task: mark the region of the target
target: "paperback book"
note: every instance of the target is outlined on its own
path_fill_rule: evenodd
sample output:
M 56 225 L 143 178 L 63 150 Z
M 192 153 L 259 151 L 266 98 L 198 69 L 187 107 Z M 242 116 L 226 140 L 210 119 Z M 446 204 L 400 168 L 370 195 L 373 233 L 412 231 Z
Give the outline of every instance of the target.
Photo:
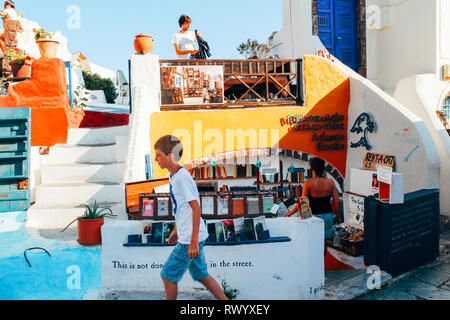
M 241 217 L 241 218 L 234 219 L 234 228 L 236 236 L 236 241 L 246 240 L 245 239 L 245 237 L 241 239 L 241 234 L 243 234 L 244 230 L 244 224 L 245 218 Z
M 166 222 L 164 223 L 163 224 L 163 239 L 162 243 L 168 243 L 169 238 L 175 227 L 175 223 L 173 222 Z
M 161 222 L 157 222 L 152 224 L 151 229 L 152 239 L 152 243 L 162 243 L 163 239 L 163 223 Z
M 209 235 L 208 242 L 217 242 L 216 234 L 216 230 L 215 223 L 208 223 L 207 226 L 208 233 Z
M 224 227 L 222 222 L 216 222 L 215 225 L 216 241 L 219 242 L 224 242 L 225 240 Z
M 229 213 L 229 202 L 228 198 L 219 198 L 218 201 L 218 215 L 228 215 Z
M 244 232 L 245 240 L 256 240 L 256 237 L 254 225 L 254 220 L 252 219 L 245 219 L 244 222 Z
M 143 209 L 142 216 L 145 217 L 153 217 L 154 215 L 154 200 L 144 200 L 143 203 Z
M 236 235 L 235 231 L 234 222 L 233 220 L 226 220 L 222 222 L 224 231 L 225 242 L 236 241 Z
M 151 239 L 152 231 L 152 223 L 143 223 L 142 236 L 142 242 L 143 244 L 150 243 Z M 150 235 L 150 240 L 149 238 Z
M 263 216 L 259 216 L 261 217 L 254 218 L 254 223 L 256 236 L 257 240 L 262 240 L 267 239 L 263 236 L 263 232 L 267 230 L 268 230 L 266 224 L 265 217 Z
M 169 216 L 169 200 L 159 200 L 158 203 L 158 216 L 160 217 Z
M 312 217 L 312 210 L 311 210 L 309 201 L 308 197 L 302 197 L 300 198 L 299 199 L 299 204 L 300 214 L 302 219 L 308 219 Z
M 202 214 L 209 215 L 213 215 L 214 213 L 214 197 L 202 197 L 201 201 L 202 205 Z

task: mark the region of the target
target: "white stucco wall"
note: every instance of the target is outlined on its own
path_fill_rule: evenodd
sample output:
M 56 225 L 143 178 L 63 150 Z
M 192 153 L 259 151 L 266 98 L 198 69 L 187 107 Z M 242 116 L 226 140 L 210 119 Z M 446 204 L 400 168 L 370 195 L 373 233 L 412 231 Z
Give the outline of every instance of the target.
M 35 34 L 33 30 L 41 28 L 37 22 L 31 21 L 23 18 L 20 20 L 23 32 L 17 34 L 17 38 L 18 42 L 17 47 L 18 48 L 25 51 L 33 57 L 38 58 L 40 57 L 40 53 L 39 48 L 35 41 Z M 71 55 L 68 49 L 68 39 L 62 35 L 61 31 L 56 31 L 52 38 L 60 42 L 57 52 L 57 57 L 65 61 L 70 61 Z
M 437 60 L 437 69 L 436 73 L 441 81 L 442 80 L 443 66 L 446 64 L 450 64 L 450 4 L 450 0 L 439 0 L 437 8 L 438 26 L 438 37 Z
M 276 34 L 272 42 L 272 48 L 271 53 L 273 56 L 277 55 L 281 58 L 297 59 L 309 54 L 314 54 L 321 50 L 325 50 L 325 48 L 318 37 L 312 35 L 312 4 L 311 0 L 282 0 L 283 12 L 283 29 Z
M 440 200 L 441 214 L 450 216 L 450 197 L 444 195 L 450 188 L 450 138 L 443 124 L 437 116 L 436 112 L 443 103 L 443 99 L 450 93 L 450 83 L 436 80 L 435 74 L 427 74 L 423 75 L 416 75 L 400 80 L 397 86 L 393 97 L 400 102 L 412 112 L 423 119 L 430 132 L 439 154 L 440 160 L 440 186 L 442 194 Z
M 423 189 L 432 189 L 440 187 L 440 160 L 438 151 L 431 134 L 424 121 L 378 87 L 370 81 L 362 77 L 351 69 L 336 60 L 335 64 L 347 73 L 350 79 L 351 101 L 349 107 L 349 117 L 348 148 L 345 186 L 345 190 L 350 190 L 351 168 L 362 168 L 363 160 L 368 150 L 362 147 L 352 149 L 349 144 L 358 142 L 363 135 L 349 132 L 361 113 L 368 113 L 375 124 L 375 132 L 367 134 L 369 143 L 373 148 L 369 152 L 392 155 L 396 157 L 396 172 L 404 174 L 405 178 L 404 192 L 407 193 Z
M 410 0 L 405 2 L 396 0 L 368 0 L 366 5 L 368 13 L 372 12 L 371 6 L 377 6 L 381 9 L 386 7 L 391 15 L 391 23 L 387 27 L 378 30 L 368 27 L 367 34 L 367 65 L 368 73 L 367 77 L 388 93 L 393 93 L 395 86 L 400 79 L 413 74 L 437 73 L 440 68 L 437 57 L 439 40 L 450 42 L 449 38 L 442 38 L 438 18 L 439 2 L 449 0 Z
M 323 252 L 324 248 L 324 229 L 323 220 L 314 217 L 307 220 L 301 220 L 297 218 L 286 218 L 266 219 L 266 223 L 272 237 L 291 237 L 291 242 L 259 244 L 252 244 L 233 246 L 206 246 L 204 250 L 209 272 L 220 284 L 224 278 L 231 288 L 240 290 L 237 300 L 322 300 L 324 296 L 325 277 Z M 116 221 L 106 223 L 102 228 L 102 292 L 121 291 L 150 292 L 163 291 L 163 284 L 160 275 L 161 267 L 156 267 L 164 264 L 174 247 L 123 247 L 129 235 L 142 233 L 142 222 L 134 221 Z M 187 271 L 179 286 L 179 292 L 191 293 L 203 287 L 200 283 L 194 282 Z M 245 262 L 248 266 L 233 266 L 233 262 Z M 118 262 L 127 268 L 120 268 L 114 261 Z M 130 269 L 130 264 L 136 265 L 134 269 Z
M 145 156 L 151 153 L 152 147 L 150 144 L 150 118 L 152 113 L 160 111 L 160 81 L 159 58 L 157 55 L 146 54 L 148 55 L 132 55 L 131 60 L 131 87 L 132 113 L 130 117 L 130 130 L 128 146 L 128 156 L 126 164 L 125 182 L 133 182 L 146 180 L 145 163 Z

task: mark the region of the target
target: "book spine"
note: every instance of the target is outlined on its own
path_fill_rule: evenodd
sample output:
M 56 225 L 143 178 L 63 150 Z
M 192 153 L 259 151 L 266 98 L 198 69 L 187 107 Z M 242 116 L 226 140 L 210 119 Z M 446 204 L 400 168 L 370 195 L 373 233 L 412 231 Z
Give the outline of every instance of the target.
M 216 173 L 217 171 L 216 175 L 217 173 L 217 179 L 221 179 L 222 177 L 221 172 L 220 168 L 221 170 L 221 167 L 216 167 Z

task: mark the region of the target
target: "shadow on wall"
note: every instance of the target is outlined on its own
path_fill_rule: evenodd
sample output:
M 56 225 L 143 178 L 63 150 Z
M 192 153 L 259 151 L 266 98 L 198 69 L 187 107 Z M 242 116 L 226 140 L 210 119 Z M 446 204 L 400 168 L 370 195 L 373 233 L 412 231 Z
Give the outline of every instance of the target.
M 299 107 L 299 114 L 303 114 L 303 118 L 300 117 L 301 123 L 296 119 L 297 123 L 291 124 L 289 132 L 280 139 L 279 147 L 283 149 L 299 150 L 319 157 L 327 161 L 331 164 L 338 170 L 342 177 L 346 176 L 348 117 L 348 113 L 350 101 L 350 80 L 348 76 L 331 63 L 323 59 L 312 56 L 305 56 L 305 88 L 306 108 L 305 112 Z
M 348 111 L 350 99 L 350 81 L 347 79 L 335 88 L 328 92 L 328 94 L 314 104 L 302 117 L 295 119 L 296 123 L 289 124 L 289 132 L 280 139 L 279 148 L 295 150 L 308 153 L 321 158 L 333 165 L 339 172 L 341 176 L 345 178 L 346 174 L 346 169 L 348 137 Z M 299 119 L 304 121 L 298 121 Z

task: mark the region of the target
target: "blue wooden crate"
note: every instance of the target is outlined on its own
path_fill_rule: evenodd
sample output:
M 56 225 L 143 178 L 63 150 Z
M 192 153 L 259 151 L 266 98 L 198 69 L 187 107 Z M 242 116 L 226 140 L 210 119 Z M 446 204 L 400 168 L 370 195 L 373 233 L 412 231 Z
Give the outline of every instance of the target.
M 0 108 L 0 212 L 24 211 L 28 209 L 30 205 L 30 195 L 28 183 L 29 177 L 30 131 L 30 108 Z

